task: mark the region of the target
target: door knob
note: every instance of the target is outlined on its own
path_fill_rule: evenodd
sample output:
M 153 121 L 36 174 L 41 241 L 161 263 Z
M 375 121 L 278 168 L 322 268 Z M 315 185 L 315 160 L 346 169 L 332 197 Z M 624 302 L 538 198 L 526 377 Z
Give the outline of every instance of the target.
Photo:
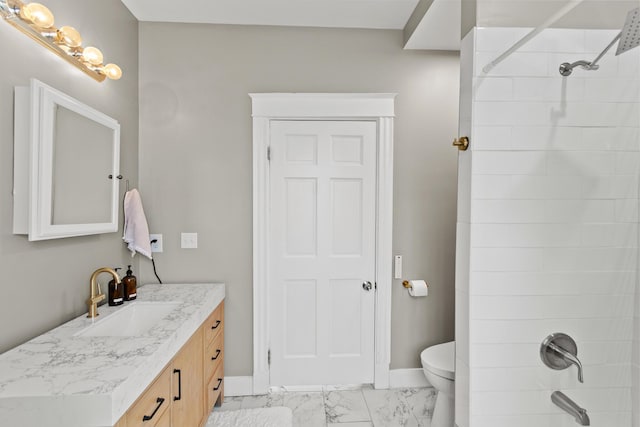
M 458 138 L 457 138 L 453 141 L 452 145 L 456 147 L 461 151 L 465 151 L 468 149 L 469 145 L 469 138 L 465 136 L 462 137 Z
M 367 282 L 363 282 L 362 286 L 364 290 L 369 291 L 371 290 L 373 286 L 371 282 L 369 281 L 365 281 Z

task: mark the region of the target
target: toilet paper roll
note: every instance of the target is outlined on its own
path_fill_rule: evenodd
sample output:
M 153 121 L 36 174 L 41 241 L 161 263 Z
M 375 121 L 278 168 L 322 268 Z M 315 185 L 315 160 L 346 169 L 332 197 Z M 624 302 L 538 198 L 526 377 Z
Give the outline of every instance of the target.
M 428 295 L 428 287 L 427 283 L 423 280 L 410 280 L 409 294 L 413 297 L 422 297 Z

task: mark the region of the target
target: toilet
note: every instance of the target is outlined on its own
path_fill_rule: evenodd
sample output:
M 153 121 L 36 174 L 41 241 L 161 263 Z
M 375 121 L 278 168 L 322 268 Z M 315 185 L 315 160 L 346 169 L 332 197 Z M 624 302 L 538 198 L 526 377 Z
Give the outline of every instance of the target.
M 421 354 L 421 360 L 424 374 L 429 382 L 437 391 L 437 395 L 436 402 L 431 423 L 431 427 L 455 427 L 454 421 L 455 369 L 455 341 L 428 347 Z

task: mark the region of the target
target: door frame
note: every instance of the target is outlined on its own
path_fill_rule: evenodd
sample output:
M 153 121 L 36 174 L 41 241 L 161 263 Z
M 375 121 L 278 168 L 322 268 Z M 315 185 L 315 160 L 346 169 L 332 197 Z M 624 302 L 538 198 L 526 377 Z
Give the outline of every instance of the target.
M 269 310 L 269 254 L 270 194 L 268 148 L 270 144 L 270 120 L 332 120 L 375 121 L 377 125 L 376 217 L 376 245 L 375 254 L 376 270 L 375 274 L 376 288 L 374 315 L 374 387 L 380 389 L 389 388 L 391 312 L 392 258 L 393 172 L 393 129 L 395 93 L 251 93 L 253 126 L 253 394 L 265 394 L 269 391 L 270 383 L 268 354 L 270 339 Z

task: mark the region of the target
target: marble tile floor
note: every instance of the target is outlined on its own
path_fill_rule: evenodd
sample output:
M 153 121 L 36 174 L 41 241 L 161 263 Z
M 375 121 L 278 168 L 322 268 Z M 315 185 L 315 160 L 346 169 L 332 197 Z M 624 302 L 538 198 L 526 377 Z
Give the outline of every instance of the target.
M 291 408 L 293 413 L 293 427 L 430 427 L 432 414 L 437 394 L 433 388 L 408 388 L 384 390 L 375 390 L 370 387 L 340 390 L 330 389 L 314 392 L 276 392 L 260 396 L 226 397 L 222 406 L 217 410 L 221 411 L 250 408 L 284 406 Z

